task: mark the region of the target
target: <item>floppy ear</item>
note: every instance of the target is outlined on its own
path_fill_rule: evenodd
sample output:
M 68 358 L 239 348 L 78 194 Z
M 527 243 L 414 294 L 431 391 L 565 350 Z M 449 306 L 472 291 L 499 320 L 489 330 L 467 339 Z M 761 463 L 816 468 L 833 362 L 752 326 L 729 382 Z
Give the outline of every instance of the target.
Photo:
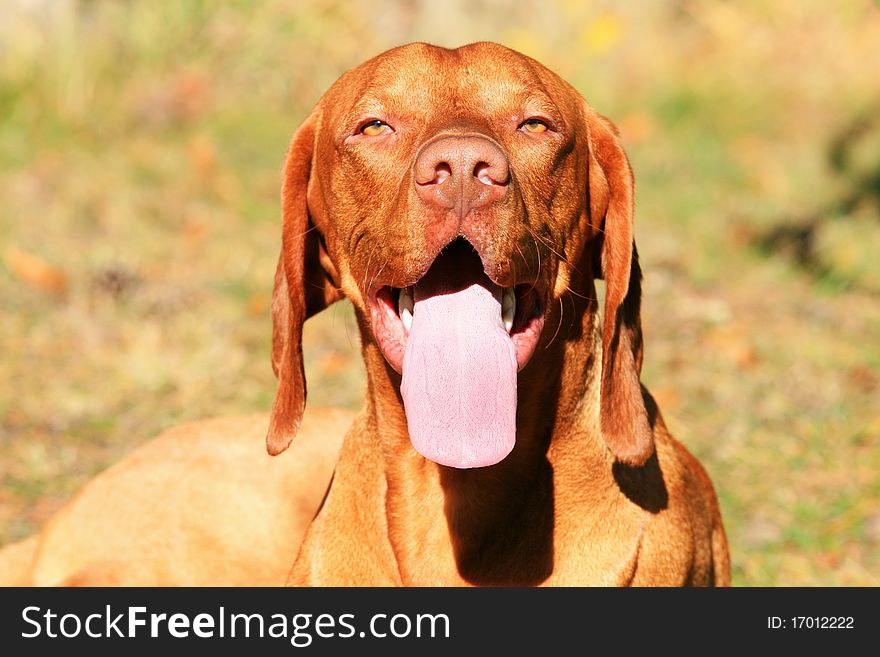
M 283 226 L 281 251 L 275 275 L 272 305 L 273 334 L 272 339 L 272 366 L 278 381 L 267 437 L 267 450 L 272 456 L 285 450 L 299 429 L 305 408 L 306 390 L 302 348 L 302 331 L 305 320 L 342 297 L 334 281 L 335 272 L 326 251 L 323 237 L 309 215 L 307 192 L 312 166 L 317 118 L 317 112 L 313 112 L 294 135 L 286 158 L 282 191 Z
M 634 201 L 632 170 L 617 137 L 616 130 L 608 120 L 587 108 L 590 136 L 589 188 L 591 221 L 596 231 L 601 233 L 598 242 L 601 246 L 600 271 L 606 282 L 600 417 L 602 434 L 608 448 L 619 462 L 632 466 L 642 466 L 654 452 L 654 440 L 641 390 L 642 336 L 640 319 L 641 273 L 633 237 L 633 221 Z

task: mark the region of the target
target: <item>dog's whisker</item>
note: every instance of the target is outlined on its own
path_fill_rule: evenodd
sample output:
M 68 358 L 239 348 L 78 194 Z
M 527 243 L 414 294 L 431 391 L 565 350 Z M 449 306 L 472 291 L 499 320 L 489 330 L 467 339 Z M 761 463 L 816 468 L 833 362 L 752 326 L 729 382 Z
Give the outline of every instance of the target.
M 545 350 L 548 350 L 555 340 L 560 331 L 562 323 L 562 319 L 564 315 L 564 308 L 561 296 L 559 300 L 560 308 L 560 315 L 556 330 L 553 335 L 551 339 L 545 346 Z
M 362 289 L 369 292 L 368 279 L 370 270 L 372 263 L 372 259 L 376 252 L 380 247 L 378 244 L 374 244 L 369 254 L 366 266 L 364 270 L 363 283 Z M 372 283 L 372 280 L 369 282 Z
M 386 259 L 382 264 L 382 265 L 374 274 L 369 281 L 369 285 L 364 289 L 371 290 L 377 278 L 381 275 L 388 263 Z
M 530 227 L 526 226 L 532 237 L 535 241 L 540 243 L 558 258 L 572 269 L 578 271 L 576 267 L 570 261 L 567 257 L 554 249 L 549 240 L 538 235 Z
M 591 300 L 595 300 L 595 298 L 590 296 L 584 295 L 579 293 L 573 289 L 568 285 L 566 285 L 566 292 L 585 300 L 589 301 Z
M 296 235 L 296 239 L 303 239 L 310 233 L 317 230 L 317 226 L 313 225 L 301 232 Z

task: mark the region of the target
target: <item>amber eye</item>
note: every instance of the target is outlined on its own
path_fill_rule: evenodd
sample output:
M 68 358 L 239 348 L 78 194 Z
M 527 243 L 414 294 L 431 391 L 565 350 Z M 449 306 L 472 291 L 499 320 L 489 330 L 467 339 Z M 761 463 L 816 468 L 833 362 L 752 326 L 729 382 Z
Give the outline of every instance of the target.
M 546 132 L 549 128 L 546 122 L 542 120 L 534 118 L 531 118 L 524 121 L 519 127 L 526 132 L 533 133 L 541 133 Z
M 376 137 L 391 131 L 391 127 L 385 122 L 378 120 L 373 120 L 362 126 L 360 130 L 361 134 L 370 137 Z

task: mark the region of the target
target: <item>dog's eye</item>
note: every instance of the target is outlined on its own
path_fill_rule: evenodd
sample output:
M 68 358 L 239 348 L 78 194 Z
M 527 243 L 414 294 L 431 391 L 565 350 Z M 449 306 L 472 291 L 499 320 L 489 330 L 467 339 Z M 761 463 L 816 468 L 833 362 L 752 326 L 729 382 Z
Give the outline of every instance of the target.
M 360 128 L 360 133 L 369 137 L 376 137 L 391 131 L 391 127 L 385 122 L 378 120 L 374 120 L 367 123 Z
M 545 121 L 535 118 L 531 118 L 526 120 L 520 125 L 520 129 L 526 132 L 533 133 L 542 133 L 547 131 L 549 127 Z

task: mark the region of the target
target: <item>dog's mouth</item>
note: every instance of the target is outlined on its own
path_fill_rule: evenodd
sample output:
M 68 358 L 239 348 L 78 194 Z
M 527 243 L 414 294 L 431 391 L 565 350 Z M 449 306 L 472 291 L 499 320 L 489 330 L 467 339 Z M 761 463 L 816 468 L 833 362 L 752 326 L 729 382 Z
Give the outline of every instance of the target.
M 407 288 L 380 287 L 370 295 L 373 330 L 378 343 L 389 364 L 402 375 L 401 389 L 412 444 L 419 453 L 436 462 L 458 468 L 481 467 L 500 462 L 513 448 L 515 437 L 517 372 L 528 363 L 535 350 L 544 322 L 540 293 L 531 282 L 501 288 L 488 277 L 478 254 L 468 242 L 458 239 L 442 250 L 422 279 Z

